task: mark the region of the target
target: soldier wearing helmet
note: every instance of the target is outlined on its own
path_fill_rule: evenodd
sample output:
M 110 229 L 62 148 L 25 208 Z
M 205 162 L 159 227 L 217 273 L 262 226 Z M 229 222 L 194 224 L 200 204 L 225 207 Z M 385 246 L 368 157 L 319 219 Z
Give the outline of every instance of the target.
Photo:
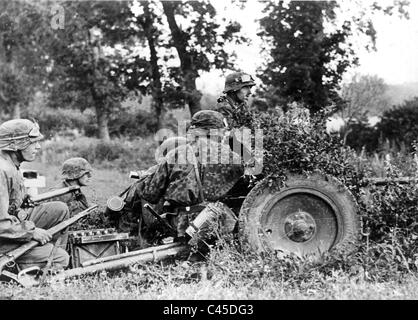
M 90 185 L 91 181 L 92 173 L 93 169 L 89 162 L 85 159 L 80 157 L 76 157 L 66 160 L 63 164 L 61 170 L 62 181 L 54 189 L 64 188 L 71 186 L 79 186 L 81 187 Z M 71 217 L 82 211 L 88 208 L 89 206 L 86 196 L 80 191 L 75 193 L 69 193 L 56 198 L 53 200 L 61 201 L 67 204 L 69 208 Z
M 124 196 L 124 206 L 123 211 L 128 214 L 115 213 L 120 216 L 117 226 L 123 232 L 129 231 L 135 234 L 142 234 L 146 238 L 150 239 L 153 235 L 148 236 L 146 227 L 140 230 L 131 230 L 123 229 L 124 226 L 132 227 L 133 223 L 128 223 L 127 219 L 133 221 L 142 221 L 143 217 L 141 204 L 142 200 L 155 204 L 162 200 L 170 203 L 170 208 L 175 208 L 195 205 L 207 201 L 216 201 L 220 199 L 228 192 L 244 173 L 240 157 L 230 149 L 228 145 L 216 138 L 226 130 L 222 114 L 211 110 L 202 110 L 193 115 L 190 127 L 187 133 L 194 138 L 188 139 L 187 144 L 183 144 L 169 152 L 161 162 L 154 166 L 152 172 L 143 176 L 128 188 Z M 176 216 L 172 225 L 176 227 L 181 223 L 177 220 L 182 218 Z M 181 237 L 186 229 L 178 230 L 177 236 Z M 213 132 L 217 132 L 213 139 L 207 137 Z
M 242 129 L 245 128 L 253 129 L 255 126 L 254 118 L 247 105 L 247 99 L 251 92 L 251 88 L 255 85 L 255 81 L 250 75 L 243 72 L 235 72 L 227 75 L 225 82 L 224 94 L 217 101 L 218 103 L 215 110 L 221 113 L 225 117 L 227 126 L 230 131 L 229 136 L 226 140 L 232 150 L 240 155 L 244 159 L 249 159 L 252 157 L 251 146 L 247 142 L 243 140 L 244 135 Z
M 221 113 L 226 119 L 229 128 L 238 127 L 242 125 L 238 120 L 240 114 L 248 113 L 247 99 L 251 93 L 251 89 L 255 84 L 255 82 L 251 75 L 241 72 L 235 72 L 228 75 L 225 80 L 224 95 L 218 98 L 217 102 L 218 102 L 217 106 L 215 110 Z
M 26 119 L 14 119 L 0 124 L 0 254 L 4 254 L 26 242 L 32 240 L 38 241 L 41 245 L 29 251 L 15 261 L 23 268 L 33 266 L 44 266 L 49 258 L 52 257 L 52 267 L 63 268 L 69 264 L 69 256 L 65 250 L 67 235 L 65 231 L 62 235 L 51 236 L 46 230 L 69 218 L 68 206 L 61 202 L 49 202 L 41 204 L 33 208 L 21 208 L 26 194 L 20 166 L 23 161 L 34 161 L 37 153 L 40 149 L 39 141 L 43 138 L 37 123 Z M 54 246 L 50 241 L 62 236 L 61 246 L 54 250 Z

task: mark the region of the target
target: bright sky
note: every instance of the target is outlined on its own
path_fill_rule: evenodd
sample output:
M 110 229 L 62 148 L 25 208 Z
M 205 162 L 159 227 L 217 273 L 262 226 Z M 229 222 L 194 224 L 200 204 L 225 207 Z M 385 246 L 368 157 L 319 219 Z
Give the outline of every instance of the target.
M 365 74 L 375 74 L 381 77 L 389 84 L 400 84 L 408 82 L 418 82 L 418 1 L 412 0 L 409 7 L 410 20 L 386 16 L 376 16 L 373 19 L 377 33 L 377 52 L 370 53 L 365 50 L 359 51 L 360 65 L 356 70 L 351 70 Z M 235 19 L 242 24 L 242 32 L 252 40 L 252 44 L 242 46 L 234 47 L 238 55 L 237 65 L 248 72 L 254 74 L 257 68 L 261 64 L 261 60 L 259 52 L 262 44 L 257 34 L 259 27 L 257 20 L 262 16 L 263 3 L 258 0 L 248 0 L 246 7 L 242 10 L 236 9 L 230 0 L 226 1 L 220 0 L 211 0 L 220 15 L 231 19 Z M 222 86 L 218 80 L 223 76 L 218 72 L 211 72 L 213 73 L 203 75 L 197 85 L 206 91 L 220 91 Z M 344 4 L 350 6 L 351 0 L 344 0 Z M 381 0 L 382 2 L 386 3 L 389 1 Z

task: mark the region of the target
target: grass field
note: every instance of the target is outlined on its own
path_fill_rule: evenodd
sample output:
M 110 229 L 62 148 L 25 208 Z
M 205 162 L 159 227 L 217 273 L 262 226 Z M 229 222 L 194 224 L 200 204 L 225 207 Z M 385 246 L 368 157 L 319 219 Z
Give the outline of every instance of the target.
M 365 281 L 361 278 L 338 272 L 329 276 L 319 275 L 315 278 L 298 283 L 280 278 L 277 274 L 256 272 L 252 273 L 247 270 L 241 274 L 240 266 L 227 254 L 217 252 L 218 256 L 206 263 L 191 265 L 182 261 L 174 261 L 165 263 L 141 265 L 135 266 L 127 270 L 110 274 L 105 272 L 92 276 L 88 276 L 78 279 L 72 279 L 46 286 L 25 289 L 13 284 L 0 284 L 0 299 L 100 299 L 111 300 L 124 299 L 229 299 L 233 300 L 252 299 L 388 299 L 418 299 L 418 279 L 413 275 L 396 282 L 388 282 L 380 283 Z M 92 186 L 84 190 L 89 200 L 99 204 L 103 208 L 107 198 L 118 193 L 130 183 L 127 172 L 120 172 L 113 170 L 95 169 Z M 59 180 L 59 167 L 52 165 L 46 166 L 36 162 L 31 164 L 26 163 L 24 167 L 38 170 L 41 174 L 46 176 L 47 186 L 54 186 Z M 224 263 L 225 267 L 216 267 Z

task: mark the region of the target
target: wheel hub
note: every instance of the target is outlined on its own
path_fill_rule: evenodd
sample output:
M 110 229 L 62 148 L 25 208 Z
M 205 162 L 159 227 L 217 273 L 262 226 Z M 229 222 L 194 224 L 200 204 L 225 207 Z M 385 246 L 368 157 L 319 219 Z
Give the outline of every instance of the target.
M 289 214 L 285 220 L 284 227 L 286 236 L 291 240 L 295 242 L 306 242 L 313 238 L 315 234 L 316 230 L 316 224 L 314 219 L 309 213 L 299 210 L 300 211 Z

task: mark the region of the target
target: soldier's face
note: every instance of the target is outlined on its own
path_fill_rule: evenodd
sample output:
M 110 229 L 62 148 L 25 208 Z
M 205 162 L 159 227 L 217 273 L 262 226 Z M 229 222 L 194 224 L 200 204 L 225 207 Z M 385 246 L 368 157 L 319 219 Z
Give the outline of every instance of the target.
M 251 93 L 251 87 L 249 86 L 245 86 L 236 92 L 236 95 L 239 102 L 243 102 L 247 101 L 248 98 Z
M 28 147 L 23 150 L 21 150 L 22 156 L 24 160 L 30 162 L 30 161 L 34 161 L 38 152 L 41 148 L 39 142 L 32 142 Z
M 83 175 L 83 176 L 78 179 L 79 181 L 79 185 L 82 186 L 88 186 L 91 182 L 91 178 L 92 176 L 90 172 L 88 172 Z

